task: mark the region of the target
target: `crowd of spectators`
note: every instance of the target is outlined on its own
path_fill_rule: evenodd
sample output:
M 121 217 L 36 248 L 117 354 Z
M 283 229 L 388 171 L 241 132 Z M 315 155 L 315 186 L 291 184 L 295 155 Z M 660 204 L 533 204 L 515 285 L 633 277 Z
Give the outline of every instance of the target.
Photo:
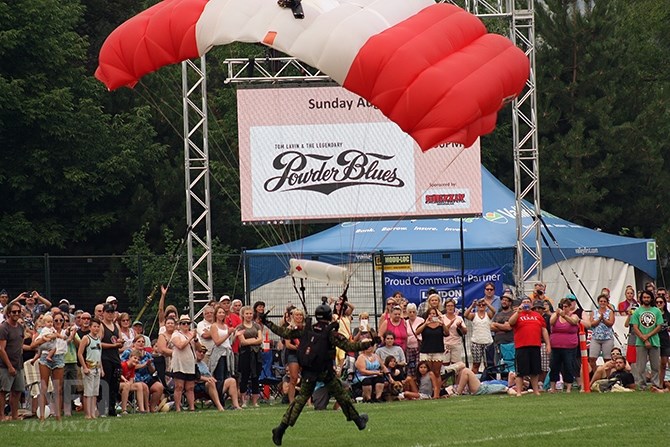
M 156 319 L 159 323 L 158 334 L 153 342 L 145 333 L 143 321 L 133 321 L 128 313 L 118 311 L 118 300 L 112 295 L 93 307 L 92 314 L 62 298 L 56 305 L 36 291 L 21 293 L 12 300 L 4 289 L 0 294 L 0 420 L 33 417 L 45 419 L 51 415 L 57 420 L 72 415 L 72 411 L 81 411 L 87 419 L 125 415 L 132 411 L 140 414 L 148 412 L 194 410 L 196 399 L 205 400 L 223 412 L 228 399 L 230 409 L 241 409 L 238 392 L 237 371 L 245 372 L 256 393 L 259 368 L 249 370 L 252 362 L 240 365 L 238 352 L 252 350 L 262 338 L 258 329 L 253 345 L 245 335 L 247 328 L 238 313 L 243 304 L 225 295 L 205 307 L 202 321 L 195 327 L 189 315 L 180 315 L 174 305 L 165 306 L 167 288 L 162 287 Z M 242 313 L 251 319 L 252 311 Z
M 603 288 L 593 303 L 593 310 L 585 310 L 575 295 L 570 293 L 556 302 L 547 296 L 546 285 L 538 281 L 529 296 L 515 297 L 511 289 L 505 289 L 502 296 L 495 295 L 495 284 L 486 283 L 483 297 L 471 301 L 461 317 L 456 301 L 449 299 L 443 300 L 435 289 L 429 293 L 426 300 L 418 307 L 398 293 L 388 298 L 379 322 L 379 331 L 383 343 L 373 352 L 350 353 L 356 360 L 343 363 L 352 365 L 354 392 L 359 387 L 362 400 L 371 402 L 398 399 L 423 399 L 465 394 L 507 393 L 513 395 L 567 392 L 583 387 L 582 372 L 587 371 L 593 391 L 611 391 L 650 390 L 654 392 L 670 392 L 670 382 L 666 376 L 670 345 L 668 327 L 670 316 L 666 290 L 649 283 L 639 293 L 629 285 L 621 303 L 611 302 L 609 288 Z M 614 328 L 616 318 L 625 319 L 625 327 L 629 328 L 627 358 L 623 356 Z M 366 314 L 352 333 L 359 339 L 375 333 Z M 584 371 L 579 344 L 580 329 L 588 339 L 588 365 Z
M 574 293 L 555 302 L 547 296 L 545 285 L 537 282 L 531 296 L 515 297 L 510 288 L 497 297 L 493 283 L 486 283 L 483 297 L 473 300 L 461 315 L 454 299 L 443 300 L 435 289 L 418 308 L 399 293 L 388 298 L 376 330 L 366 311 L 355 316 L 354 306 L 341 298 L 331 300 L 340 334 L 349 340 L 360 341 L 381 335 L 382 343 L 361 352 L 337 352 L 334 369 L 361 402 L 380 402 L 399 399 L 433 399 L 468 394 L 507 393 L 511 395 L 569 392 L 583 384 L 578 334 L 580 327 L 590 332 L 587 367 L 593 391 L 670 391 L 666 374 L 670 349 L 668 292 L 649 283 L 641 292 L 627 286 L 623 300 L 614 306 L 605 287 L 595 300 L 593 310 L 584 310 Z M 266 306 L 260 301 L 249 307 L 225 295 L 203 307 L 198 324 L 166 302 L 167 288 L 163 287 L 158 305 L 158 334 L 153 342 L 144 332 L 144 323 L 119 310 L 117 298 L 109 296 L 89 313 L 62 299 L 56 305 L 36 291 L 21 293 L 10 301 L 7 291 L 0 292 L 0 409 L 10 408 L 9 418 L 18 419 L 20 414 L 44 419 L 51 414 L 58 420 L 78 409 L 88 418 L 161 411 L 194 411 L 197 398 L 210 402 L 215 409 L 257 407 L 261 398 L 261 379 L 269 339 L 260 317 Z M 285 372 L 284 390 L 287 402 L 292 402 L 300 385 L 299 340 L 284 339 L 276 343 Z M 308 318 L 302 310 L 287 306 L 282 325 L 297 328 L 304 327 Z M 616 317 L 624 319 L 629 332 L 624 347 L 613 329 Z

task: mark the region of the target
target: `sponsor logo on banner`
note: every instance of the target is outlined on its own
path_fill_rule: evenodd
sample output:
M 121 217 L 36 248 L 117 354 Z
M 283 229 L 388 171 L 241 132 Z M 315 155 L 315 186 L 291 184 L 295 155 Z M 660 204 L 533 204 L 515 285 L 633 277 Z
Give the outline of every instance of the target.
M 469 197 L 469 191 L 465 190 L 455 190 L 453 189 L 437 190 L 430 189 L 424 196 L 424 209 L 449 208 L 460 208 L 469 207 L 470 202 Z
M 411 270 L 412 260 L 412 254 L 390 254 L 388 255 L 383 255 L 383 265 L 382 262 L 382 255 L 375 255 L 374 260 L 375 270 L 382 270 L 382 265 L 384 270 Z
M 504 224 L 508 223 L 508 218 L 496 211 L 492 212 L 489 212 L 485 213 L 483 217 L 488 221 L 494 223 L 500 224 Z
M 426 300 L 429 289 L 433 288 L 437 290 L 443 301 L 448 298 L 454 299 L 459 309 L 462 305 L 463 298 L 462 293 L 463 285 L 465 292 L 465 307 L 469 306 L 473 300 L 484 297 L 484 287 L 487 282 L 492 282 L 495 286 L 495 294 L 501 296 L 503 289 L 503 277 L 502 268 L 497 269 L 470 269 L 465 271 L 463 276 L 458 272 L 384 272 L 384 289 L 387 296 L 399 290 L 409 301 L 418 305 Z
M 594 255 L 599 253 L 599 249 L 597 248 L 581 247 L 575 249 L 575 253 L 581 255 Z
M 307 190 L 327 195 L 340 189 L 362 185 L 374 185 L 392 188 L 401 188 L 405 186 L 405 182 L 400 177 L 397 168 L 394 164 L 395 156 L 378 154 L 363 151 L 356 149 L 348 149 L 336 155 L 324 155 L 316 153 L 289 151 L 283 152 L 276 156 L 272 163 L 278 174 L 267 179 L 264 183 L 264 190 L 268 192 Z M 332 146 L 341 147 L 341 142 Z
M 647 260 L 656 260 L 657 258 L 657 254 L 656 245 L 655 241 L 649 241 L 651 242 L 647 242 L 646 246 L 647 250 Z

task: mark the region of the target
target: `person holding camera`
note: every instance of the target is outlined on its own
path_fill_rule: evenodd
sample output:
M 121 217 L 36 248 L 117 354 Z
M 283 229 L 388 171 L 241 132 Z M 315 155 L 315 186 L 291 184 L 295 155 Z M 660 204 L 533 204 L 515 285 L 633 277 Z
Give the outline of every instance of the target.
M 430 308 L 423 323 L 417 327 L 416 334 L 422 336 L 422 342 L 420 348 L 419 361 L 427 362 L 429 368 L 439 380 L 441 376 L 441 370 L 444 359 L 444 338 L 449 334 L 449 330 L 445 324 L 439 312 L 436 308 Z
M 637 307 L 639 304 L 636 298 L 635 290 L 632 285 L 627 285 L 625 289 L 624 296 L 624 300 L 618 304 L 617 309 L 620 315 L 624 316 L 628 315 L 628 310 L 633 307 Z
M 513 328 L 516 353 L 515 361 L 517 374 L 516 379 L 517 397 L 521 396 L 521 391 L 523 388 L 523 377 L 528 376 L 534 394 L 539 396 L 539 376 L 541 372 L 541 347 L 543 339 L 545 341 L 547 353 L 551 353 L 551 344 L 545 321 L 542 315 L 531 309 L 531 299 L 527 296 L 522 299 L 521 304 L 510 318 L 509 323 Z
M 449 332 L 444 341 L 445 347 L 445 352 L 444 365 L 448 365 L 462 361 L 463 353 L 463 346 L 462 341 L 467 333 L 467 328 L 462 317 L 457 314 L 456 307 L 456 301 L 450 298 L 445 301 L 445 312 L 442 318 L 446 328 Z
M 484 299 L 474 300 L 470 306 L 465 312 L 464 317 L 472 322 L 471 350 L 473 359 L 473 363 L 472 372 L 479 373 L 480 366 L 483 360 L 486 366 L 493 366 L 493 359 L 487 360 L 486 352 L 489 346 L 493 346 L 493 338 L 490 327 L 495 311 L 494 306 Z
M 575 364 L 574 360 L 575 352 L 578 347 L 578 332 L 579 318 L 572 312 L 571 303 L 569 298 L 562 298 L 555 312 L 551 315 L 550 319 L 551 331 L 550 338 L 553 348 L 551 353 L 550 368 L 550 392 L 557 392 L 556 384 L 559 379 L 559 374 L 562 374 L 565 392 L 571 392 L 573 383 L 575 378 L 574 371 Z
M 546 300 L 550 303 L 552 308 L 555 307 L 554 301 L 546 295 L 546 284 L 537 281 L 534 285 L 534 290 L 531 299 L 532 302 L 535 302 L 537 300 Z
M 181 399 L 183 393 L 186 397 L 189 411 L 195 411 L 195 398 L 194 391 L 196 376 L 196 358 L 195 351 L 201 347 L 197 337 L 197 331 L 191 328 L 191 318 L 187 315 L 181 315 L 178 322 L 179 328 L 173 333 L 170 341 L 174 347 L 172 353 L 171 372 L 174 382 L 174 392 L 175 412 L 181 412 Z
M 41 315 L 45 314 L 52 306 L 52 302 L 40 295 L 37 291 L 33 290 L 31 293 L 27 291 L 22 293 L 9 303 L 18 303 L 21 307 L 21 315 L 25 323 L 26 322 L 32 322 L 38 318 Z M 20 301 L 25 303 L 21 305 Z

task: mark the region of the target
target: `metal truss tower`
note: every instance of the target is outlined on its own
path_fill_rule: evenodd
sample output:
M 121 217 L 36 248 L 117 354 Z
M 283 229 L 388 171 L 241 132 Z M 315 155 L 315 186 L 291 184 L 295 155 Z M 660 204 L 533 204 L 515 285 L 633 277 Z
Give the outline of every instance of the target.
M 522 92 L 512 105 L 515 188 L 517 240 L 515 275 L 518 294 L 524 294 L 524 282 L 535 273 L 540 280 L 542 275 L 541 230 L 538 214 L 540 210 L 540 197 L 536 90 L 534 6 L 535 0 L 440 0 L 439 2 L 454 4 L 483 19 L 506 19 L 509 29 L 509 36 L 526 54 L 530 61 L 530 75 Z M 207 153 L 205 70 L 204 57 L 199 70 L 192 64 L 195 72 L 202 78 L 193 85 L 201 87 L 202 107 L 198 110 L 186 96 L 191 91 L 184 80 L 185 148 L 187 167 L 187 212 L 191 215 L 191 198 L 195 198 L 197 203 L 204 209 L 199 219 L 187 218 L 189 225 L 195 224 L 189 234 L 189 289 L 192 313 L 195 294 L 212 294 L 211 277 L 211 245 L 209 209 L 209 171 Z M 227 59 L 228 73 L 227 83 L 263 83 L 329 81 L 329 77 L 318 70 L 290 57 L 268 57 L 264 58 L 239 58 Z M 192 107 L 201 118 L 202 127 L 197 127 L 203 134 L 202 150 L 192 140 L 192 130 L 187 128 L 187 107 Z M 191 234 L 203 248 L 204 254 L 193 262 Z M 203 240 L 195 236 L 195 225 L 205 219 L 207 239 Z M 207 258 L 207 282 L 200 279 L 194 270 Z M 205 196 L 201 201 L 193 190 L 196 183 L 201 181 L 205 184 Z M 532 223 L 524 228 L 522 221 L 523 216 L 533 216 Z M 194 172 L 196 179 L 192 184 L 189 180 L 189 172 Z M 198 292 L 194 288 L 194 284 L 202 288 Z M 182 76 L 187 77 L 185 67 Z M 191 158 L 192 150 L 196 156 Z M 526 239 L 534 241 L 529 244 Z
M 213 296 L 212 251 L 210 202 L 210 183 L 208 137 L 208 115 L 206 87 L 206 59 L 204 55 L 200 60 L 199 66 L 191 61 L 182 62 L 182 95 L 184 142 L 187 234 L 187 251 L 189 298 L 189 313 L 192 320 L 196 313 L 196 304 L 208 302 Z

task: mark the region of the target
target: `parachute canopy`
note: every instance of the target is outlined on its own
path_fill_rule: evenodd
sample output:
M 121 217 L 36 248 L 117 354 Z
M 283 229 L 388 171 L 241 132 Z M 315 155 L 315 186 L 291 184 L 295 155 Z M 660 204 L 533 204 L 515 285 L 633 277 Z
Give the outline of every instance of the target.
M 478 18 L 451 4 L 437 4 L 430 0 L 301 0 L 305 19 L 297 20 L 290 9 L 278 6 L 274 0 L 164 0 L 125 22 L 110 34 L 100 51 L 99 66 L 95 74 L 110 90 L 123 86 L 133 87 L 141 77 L 163 66 L 202 56 L 212 47 L 237 41 L 262 43 L 321 70 L 345 88 L 368 100 L 414 139 L 424 151 L 443 143 L 458 143 L 469 147 L 481 135 L 491 132 L 495 126 L 497 111 L 521 92 L 529 73 L 529 59 L 506 37 L 489 33 Z
M 348 272 L 346 268 L 314 260 L 294 259 L 289 259 L 289 276 L 294 278 L 311 279 L 331 284 L 338 284 L 345 286 L 348 282 Z

